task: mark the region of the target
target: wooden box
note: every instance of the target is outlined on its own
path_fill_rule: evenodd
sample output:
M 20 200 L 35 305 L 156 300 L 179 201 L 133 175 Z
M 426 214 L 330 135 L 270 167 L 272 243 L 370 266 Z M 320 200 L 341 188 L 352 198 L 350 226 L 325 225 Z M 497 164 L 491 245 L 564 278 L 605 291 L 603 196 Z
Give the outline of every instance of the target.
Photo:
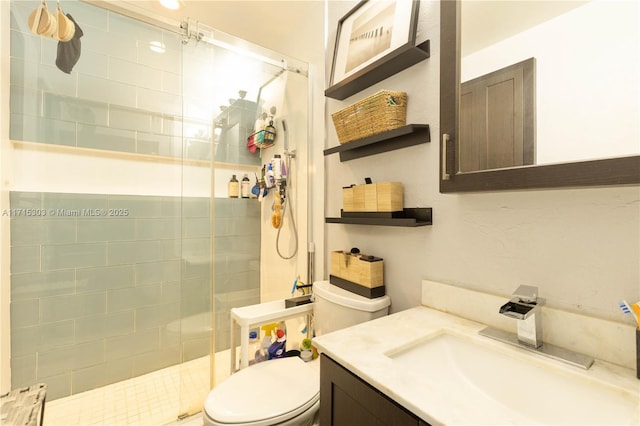
M 343 197 L 343 210 L 346 211 L 355 211 L 354 196 L 354 188 L 353 186 L 351 187 L 345 187 L 342 189 Z
M 331 274 L 370 288 L 384 285 L 383 280 L 383 259 L 378 257 L 360 254 L 357 255 L 340 251 L 333 251 L 331 254 Z
M 343 211 L 348 212 L 394 212 L 403 210 L 403 188 L 401 182 L 385 182 L 362 185 L 355 185 L 347 188 L 343 188 Z
M 365 190 L 364 185 L 354 185 L 354 186 L 343 188 L 343 211 L 364 211 L 365 201 Z

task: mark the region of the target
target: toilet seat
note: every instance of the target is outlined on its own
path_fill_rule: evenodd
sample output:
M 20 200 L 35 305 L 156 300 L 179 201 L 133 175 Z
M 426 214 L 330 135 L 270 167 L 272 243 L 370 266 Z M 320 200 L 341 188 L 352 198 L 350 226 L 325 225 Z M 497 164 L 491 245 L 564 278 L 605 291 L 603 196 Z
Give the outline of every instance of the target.
M 263 426 L 280 424 L 297 417 L 311 409 L 317 409 L 319 398 L 319 372 L 297 357 L 290 357 L 276 360 L 265 361 L 239 371 L 215 387 L 206 398 L 204 408 L 207 423 L 214 425 L 240 425 Z

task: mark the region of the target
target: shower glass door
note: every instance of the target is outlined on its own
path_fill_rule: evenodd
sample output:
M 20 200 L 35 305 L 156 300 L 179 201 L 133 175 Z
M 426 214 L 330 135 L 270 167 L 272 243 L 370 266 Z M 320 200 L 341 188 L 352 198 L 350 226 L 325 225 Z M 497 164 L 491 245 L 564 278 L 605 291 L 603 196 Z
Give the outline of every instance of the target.
M 9 17 L 3 16 L 2 31 L 10 27 L 10 52 L 1 52 L 10 57 L 10 143 L 3 145 L 2 156 L 10 158 L 11 170 L 2 169 L 2 182 L 8 182 L 9 204 L 1 220 L 10 222 L 10 277 L 11 389 L 42 382 L 48 385 L 45 425 L 123 424 L 166 424 L 201 403 L 209 388 L 209 364 L 206 360 L 191 384 L 185 373 L 187 361 L 201 360 L 210 353 L 211 260 L 210 155 L 211 115 L 197 113 L 185 99 L 183 79 L 183 38 L 178 27 L 173 32 L 85 2 L 61 1 L 62 10 L 75 18 L 82 52 L 70 71 L 57 65 L 58 42 L 32 33 L 27 21 L 41 1 L 10 1 Z M 195 389 L 198 395 L 187 398 Z
M 260 303 L 271 297 L 287 297 L 296 274 L 306 274 L 306 256 L 297 254 L 297 246 L 307 247 L 305 219 L 292 233 L 292 224 L 301 217 L 306 219 L 308 86 L 306 67 L 280 55 L 218 31 L 192 20 L 183 23 L 182 70 L 183 201 L 181 302 L 181 414 L 191 415 L 201 410 L 209 390 L 230 375 L 230 335 L 230 312 L 232 308 Z M 282 225 L 280 247 L 290 258 L 277 258 L 275 246 L 277 232 L 271 225 L 275 188 L 266 193 L 264 186 L 260 186 L 264 169 L 276 154 L 283 157 L 286 149 L 300 156 L 288 179 L 289 185 L 287 194 L 295 207 L 289 207 Z M 252 146 L 250 141 L 256 141 L 256 124 L 264 113 L 267 123 L 272 120 L 276 134 L 272 145 Z M 229 193 L 229 181 L 234 177 L 239 183 L 238 198 Z M 270 281 L 276 282 L 275 289 L 267 288 Z M 285 133 L 284 119 L 291 139 Z
M 45 425 L 124 424 L 163 424 L 200 411 L 209 389 L 229 375 L 230 308 L 288 297 L 296 275 L 306 276 L 306 244 L 308 89 L 306 65 L 189 21 L 185 30 L 138 20 L 144 13 L 127 14 L 119 2 L 61 1 L 61 8 L 73 17 L 81 34 L 81 55 L 68 73 L 57 66 L 58 41 L 34 34 L 28 25 L 29 17 L 42 1 L 11 0 L 0 26 L 10 37 L 9 52 L 0 52 L 10 58 L 9 95 L 9 143 L 3 144 L 3 185 L 10 197 L 1 207 L 10 230 L 10 241 L 2 249 L 10 254 L 10 323 L 1 329 L 11 334 L 11 389 L 42 382 L 48 385 Z M 275 190 L 263 198 L 229 198 L 228 184 L 233 174 L 241 182 L 246 175 L 252 188 L 262 176 L 262 169 L 278 154 L 289 167 L 281 230 L 271 227 Z M 277 135 L 273 147 L 255 150 L 246 144 L 262 111 L 273 119 Z
M 181 170 L 182 200 L 181 215 L 182 223 L 181 270 L 179 300 L 180 321 L 174 337 L 179 342 L 181 360 L 177 400 L 181 417 L 192 415 L 202 410 L 204 400 L 211 387 L 211 373 L 214 360 L 209 355 L 216 337 L 213 332 L 212 299 L 213 295 L 212 270 L 213 219 L 214 209 L 211 196 L 213 173 L 212 151 L 214 138 L 211 99 L 212 93 L 210 80 L 213 71 L 212 46 L 205 43 L 196 43 L 185 36 L 180 41 L 181 62 L 180 83 L 182 96 L 181 119 L 175 123 L 177 132 L 180 136 L 183 162 Z

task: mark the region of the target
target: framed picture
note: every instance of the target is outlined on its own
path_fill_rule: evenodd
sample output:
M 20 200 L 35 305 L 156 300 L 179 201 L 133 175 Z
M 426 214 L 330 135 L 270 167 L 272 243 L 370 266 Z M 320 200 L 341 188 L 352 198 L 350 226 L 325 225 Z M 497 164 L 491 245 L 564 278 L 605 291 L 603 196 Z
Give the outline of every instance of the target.
M 399 51 L 415 48 L 418 10 L 419 2 L 415 0 L 364 0 L 359 3 L 340 20 L 338 24 L 330 82 L 330 87 L 341 86 L 370 73 L 380 66 L 389 62 L 397 55 Z

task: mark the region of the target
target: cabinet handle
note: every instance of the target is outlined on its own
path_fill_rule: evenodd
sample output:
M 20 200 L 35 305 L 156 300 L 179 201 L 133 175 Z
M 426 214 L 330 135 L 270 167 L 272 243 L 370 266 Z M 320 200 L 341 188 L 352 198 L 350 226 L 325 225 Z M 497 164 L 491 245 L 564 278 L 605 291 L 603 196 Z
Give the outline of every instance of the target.
M 445 133 L 443 133 L 442 138 L 442 146 L 441 150 L 442 156 L 442 172 L 441 179 L 444 180 L 448 180 L 450 179 L 450 175 L 447 171 L 447 149 L 448 143 L 450 139 L 450 135 Z

